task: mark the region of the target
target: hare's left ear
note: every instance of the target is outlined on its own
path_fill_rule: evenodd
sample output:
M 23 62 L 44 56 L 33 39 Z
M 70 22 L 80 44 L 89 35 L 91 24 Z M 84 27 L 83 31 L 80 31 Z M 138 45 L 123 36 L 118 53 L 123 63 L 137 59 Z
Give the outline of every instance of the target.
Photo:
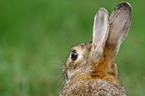
M 109 18 L 108 11 L 104 8 L 100 8 L 97 13 L 94 19 L 93 34 L 92 46 L 89 58 L 92 62 L 95 62 L 100 55 L 102 55 L 104 48 L 106 40 L 108 36 L 109 28 Z
M 110 28 L 108 37 L 106 45 L 107 48 L 106 49 L 112 53 L 115 58 L 118 51 L 121 44 L 124 40 L 126 37 L 128 33 L 131 22 L 131 19 L 132 9 L 129 3 L 125 2 L 121 3 L 115 7 L 115 8 L 111 14 L 110 19 Z

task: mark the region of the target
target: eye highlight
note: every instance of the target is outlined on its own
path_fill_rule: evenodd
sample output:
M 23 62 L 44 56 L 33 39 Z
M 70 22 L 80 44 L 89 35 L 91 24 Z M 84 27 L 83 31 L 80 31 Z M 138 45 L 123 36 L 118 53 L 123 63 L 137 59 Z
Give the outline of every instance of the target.
M 77 59 L 78 55 L 76 52 L 76 50 L 73 50 L 71 54 L 71 58 L 73 62 L 74 61 Z

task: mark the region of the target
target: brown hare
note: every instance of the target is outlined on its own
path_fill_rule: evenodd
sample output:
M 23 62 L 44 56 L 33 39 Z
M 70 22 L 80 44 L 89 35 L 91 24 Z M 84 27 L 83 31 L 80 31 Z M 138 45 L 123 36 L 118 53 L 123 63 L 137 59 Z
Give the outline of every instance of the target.
M 93 34 L 93 38 L 92 42 L 83 43 L 76 46 L 72 47 L 70 55 L 63 69 L 66 82 L 60 93 L 60 96 L 127 96 L 127 94 L 124 88 L 118 79 L 118 69 L 115 60 L 117 54 L 120 46 L 126 37 L 128 33 L 131 22 L 131 19 L 132 9 L 129 3 L 125 2 L 124 2 L 120 4 L 116 6 L 116 7 L 111 14 L 110 19 L 106 9 L 102 8 L 99 9 L 94 19 Z

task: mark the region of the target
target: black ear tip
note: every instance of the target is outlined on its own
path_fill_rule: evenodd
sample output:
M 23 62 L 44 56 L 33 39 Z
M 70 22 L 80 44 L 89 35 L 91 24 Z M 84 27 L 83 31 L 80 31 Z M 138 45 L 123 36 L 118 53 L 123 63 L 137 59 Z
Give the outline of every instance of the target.
M 116 8 L 114 9 L 120 9 L 121 8 L 129 10 L 132 10 L 132 6 L 127 2 L 123 2 L 119 4 L 118 4 Z

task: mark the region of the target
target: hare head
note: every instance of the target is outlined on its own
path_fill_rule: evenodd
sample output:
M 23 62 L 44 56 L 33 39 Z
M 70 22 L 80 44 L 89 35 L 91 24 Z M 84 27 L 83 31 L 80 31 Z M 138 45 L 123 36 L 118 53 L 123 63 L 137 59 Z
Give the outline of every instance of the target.
M 68 83 L 68 82 L 77 77 L 85 75 L 89 77 L 86 78 L 97 78 L 102 79 L 107 76 L 112 76 L 112 77 L 117 79 L 118 75 L 117 64 L 116 66 L 115 59 L 117 54 L 120 46 L 126 37 L 128 33 L 131 21 L 131 8 L 130 4 L 124 2 L 116 6 L 112 13 L 111 12 L 110 19 L 106 9 L 102 8 L 99 9 L 94 19 L 93 33 L 93 37 L 92 42 L 83 43 L 76 46 L 72 47 L 69 57 L 63 69 L 66 82 Z

